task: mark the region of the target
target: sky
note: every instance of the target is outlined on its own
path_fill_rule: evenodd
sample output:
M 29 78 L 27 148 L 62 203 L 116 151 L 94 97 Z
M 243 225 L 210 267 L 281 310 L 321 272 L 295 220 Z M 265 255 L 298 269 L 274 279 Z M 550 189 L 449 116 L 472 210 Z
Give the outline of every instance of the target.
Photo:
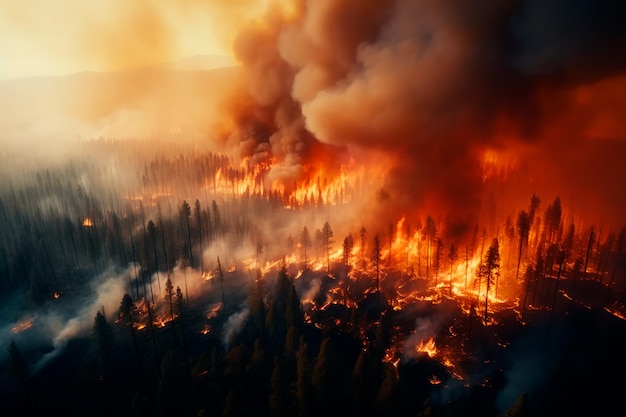
M 217 0 L 54 0 L 0 0 L 0 78 L 9 78 L 33 76 L 61 75 L 84 71 L 107 71 L 138 66 L 170 62 L 201 54 L 232 54 L 231 45 L 240 23 L 248 20 L 264 6 L 264 1 L 237 0 L 225 2 Z

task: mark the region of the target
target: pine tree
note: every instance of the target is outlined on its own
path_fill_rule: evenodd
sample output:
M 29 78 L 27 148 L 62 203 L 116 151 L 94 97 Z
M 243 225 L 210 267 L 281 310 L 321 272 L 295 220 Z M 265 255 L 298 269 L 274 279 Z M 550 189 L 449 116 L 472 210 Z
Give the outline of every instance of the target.
M 497 238 L 494 238 L 491 245 L 488 250 L 483 261 L 479 267 L 478 276 L 486 279 L 486 286 L 485 305 L 484 320 L 487 324 L 488 314 L 488 307 L 490 286 L 494 283 L 494 278 L 499 275 L 500 263 L 499 246 Z
M 308 346 L 303 337 L 300 338 L 300 346 L 297 352 L 296 373 L 297 371 L 296 388 L 296 394 L 298 414 L 299 417 L 312 417 L 314 404 L 313 389 L 311 378 L 311 367 L 308 355 Z

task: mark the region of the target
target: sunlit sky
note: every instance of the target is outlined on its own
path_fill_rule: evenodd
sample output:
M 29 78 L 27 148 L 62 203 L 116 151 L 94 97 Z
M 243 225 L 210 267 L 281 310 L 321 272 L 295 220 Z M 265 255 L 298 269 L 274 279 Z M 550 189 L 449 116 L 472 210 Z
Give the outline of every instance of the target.
M 230 46 L 237 30 L 236 21 L 240 23 L 251 17 L 263 2 L 244 0 L 228 1 L 210 0 L 0 0 L 0 78 L 48 75 L 59 75 L 82 71 L 104 71 L 179 60 L 190 56 L 202 54 L 230 54 Z

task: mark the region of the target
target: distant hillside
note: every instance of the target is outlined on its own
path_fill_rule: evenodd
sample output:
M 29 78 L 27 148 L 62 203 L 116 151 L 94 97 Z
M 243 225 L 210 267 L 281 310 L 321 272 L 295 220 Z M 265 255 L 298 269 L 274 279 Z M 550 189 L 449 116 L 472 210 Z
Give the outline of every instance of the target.
M 239 67 L 223 65 L 233 62 L 224 57 L 196 56 L 175 63 L 103 73 L 99 72 L 83 72 L 65 76 L 24 78 L 0 81 L 0 137 L 4 143 L 18 143 L 36 138 L 53 139 L 67 135 L 74 137 L 99 135 L 110 136 L 140 135 L 148 131 L 167 131 L 184 127 L 197 130 L 206 127 L 208 120 L 220 107 L 221 99 L 242 86 Z

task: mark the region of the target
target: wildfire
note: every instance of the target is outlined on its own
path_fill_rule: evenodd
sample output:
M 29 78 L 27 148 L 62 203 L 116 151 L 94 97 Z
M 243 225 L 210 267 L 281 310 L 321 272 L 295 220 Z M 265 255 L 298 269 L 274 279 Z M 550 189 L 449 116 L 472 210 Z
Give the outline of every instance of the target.
M 82 225 L 84 227 L 91 227 L 93 226 L 93 222 L 91 218 L 87 217 L 83 220 Z
M 442 380 L 435 375 L 434 375 L 429 378 L 430 385 L 438 385 L 442 383 Z
M 622 320 L 626 320 L 626 316 L 619 311 L 615 309 L 616 310 L 613 310 L 607 307 L 605 307 L 604 310 L 616 317 Z
M 54 299 L 56 299 L 60 298 L 60 292 L 55 292 L 53 295 Z
M 34 322 L 35 317 L 28 317 L 23 319 L 17 323 L 12 327 L 12 333 L 15 334 L 22 332 L 32 327 Z
M 425 353 L 431 358 L 437 355 L 438 353 L 434 339 L 432 337 L 426 342 L 423 341 L 425 340 L 421 340 L 419 344 L 416 346 L 415 351 L 419 353 Z

